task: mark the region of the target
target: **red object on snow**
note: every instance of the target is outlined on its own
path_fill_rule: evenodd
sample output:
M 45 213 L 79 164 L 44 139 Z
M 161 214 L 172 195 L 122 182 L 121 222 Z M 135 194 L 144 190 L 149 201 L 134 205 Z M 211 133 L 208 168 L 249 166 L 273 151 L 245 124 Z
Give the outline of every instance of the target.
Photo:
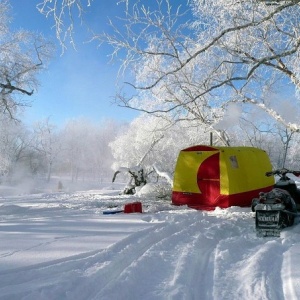
M 142 203 L 140 202 L 135 202 L 131 203 L 125 204 L 124 209 L 124 213 L 142 213 Z

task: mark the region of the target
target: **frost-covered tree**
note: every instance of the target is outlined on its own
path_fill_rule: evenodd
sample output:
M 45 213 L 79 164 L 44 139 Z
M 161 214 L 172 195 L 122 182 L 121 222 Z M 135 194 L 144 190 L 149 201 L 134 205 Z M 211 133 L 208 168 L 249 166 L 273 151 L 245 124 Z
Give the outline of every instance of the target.
M 53 49 L 51 44 L 45 41 L 45 39 L 39 34 L 29 32 L 22 29 L 16 31 L 12 31 L 9 26 L 11 19 L 11 15 L 9 1 L 1 1 L 0 6 L 0 113 L 4 114 L 8 114 L 11 118 L 15 118 L 16 111 L 20 107 L 29 104 L 23 97 L 32 95 L 37 86 L 37 79 L 36 77 L 39 71 L 43 69 Z
M 260 115 L 263 121 L 258 121 L 258 119 L 249 120 L 249 115 L 247 119 L 241 118 L 236 126 L 232 127 L 229 133 L 230 134 L 233 145 L 257 147 L 266 151 L 270 158 L 273 168 L 289 167 L 291 165 L 286 163 L 288 157 L 290 157 L 289 149 L 290 149 L 292 142 L 296 136 L 296 132 L 289 131 L 282 125 L 275 122 L 271 118 L 267 116 L 263 119 L 261 114 L 257 114 Z
M 150 3 L 146 1 L 122 0 L 124 7 L 124 16 L 110 22 L 115 33 L 96 36 L 102 42 L 106 42 L 112 46 L 112 59 L 120 60 L 122 65 L 120 74 L 126 74 L 125 82 L 134 90 L 126 89 L 118 94 L 119 104 L 134 109 L 166 117 L 172 120 L 196 120 L 217 135 L 223 144 L 231 144 L 225 131 L 214 126 L 223 118 L 229 103 L 248 103 L 255 105 L 292 130 L 297 131 L 300 124 L 291 122 L 281 114 L 281 110 L 276 107 L 277 99 L 274 95 L 279 92 L 286 98 L 293 93 L 298 97 L 300 71 L 299 60 L 299 27 L 300 11 L 299 0 L 270 1 L 238 0 L 191 0 L 176 4 L 168 0 L 157 0 Z M 39 6 L 40 11 L 54 17 L 60 40 L 73 28 L 72 17 L 76 9 L 80 16 L 86 7 L 94 4 L 90 0 L 60 1 L 43 0 Z
M 113 157 L 111 149 L 109 145 L 115 138 L 120 130 L 122 125 L 116 121 L 111 120 L 107 119 L 109 120 L 104 120 L 98 124 L 94 125 L 92 134 L 91 139 L 88 145 L 87 144 L 87 149 L 89 154 L 91 174 L 93 174 L 96 179 L 101 181 L 105 179 L 111 178 L 112 172 Z
M 110 22 L 115 33 L 96 36 L 102 42 L 106 42 L 112 46 L 112 59 L 121 61 L 120 75 L 124 74 L 126 83 L 117 96 L 120 105 L 162 117 L 170 124 L 185 122 L 189 124 L 201 124 L 204 132 L 214 132 L 220 143 L 227 145 L 236 143 L 239 136 L 239 144 L 246 143 L 239 135 L 232 135 L 232 124 L 239 125 L 238 118 L 231 119 L 232 123 L 228 126 L 228 117 L 237 105 L 240 109 L 240 114 L 247 122 L 250 106 L 255 106 L 271 116 L 291 132 L 299 132 L 299 82 L 300 66 L 299 61 L 300 1 L 296 0 L 279 1 L 229 0 L 190 0 L 179 4 L 169 0 L 147 1 L 124 0 L 124 16 Z M 74 10 L 82 12 L 87 5 L 94 5 L 89 1 L 57 1 L 43 0 L 40 9 L 53 15 L 61 36 L 68 31 L 59 26 L 65 16 L 71 24 Z M 255 136 L 249 137 L 249 143 L 266 147 L 273 151 L 271 140 L 260 126 L 261 121 L 257 120 Z M 296 117 L 290 118 L 291 111 Z M 135 156 L 133 150 L 130 155 Z M 266 143 L 264 138 L 271 142 Z
M 52 173 L 53 167 L 61 151 L 61 141 L 57 132 L 55 125 L 51 124 L 49 118 L 45 120 L 39 122 L 35 125 L 34 132 L 34 138 L 33 145 L 34 149 L 38 152 L 43 161 L 46 166 L 47 181 L 50 181 Z
M 300 73 L 299 53 L 300 39 L 300 1 L 294 0 L 285 1 L 223 0 L 190 0 L 187 6 L 175 4 L 167 0 L 156 1 L 156 6 L 145 1 L 129 1 L 123 23 L 112 23 L 115 34 L 105 34 L 99 38 L 109 43 L 113 48 L 112 57 L 122 61 L 123 72 L 130 71 L 132 80 L 128 83 L 133 89 L 132 94 L 128 88 L 125 93 L 119 95 L 120 104 L 130 108 L 166 117 L 173 120 L 196 120 L 204 126 L 215 130 L 224 144 L 230 144 L 223 129 L 214 127 L 223 117 L 229 103 L 253 104 L 264 111 L 293 131 L 299 131 L 300 123 L 292 123 L 282 115 L 274 95 L 279 92 L 285 98 L 294 93 L 298 96 Z
M 108 145 L 116 136 L 120 126 L 118 123 L 110 120 L 106 120 L 98 124 L 93 123 L 83 118 L 79 118 L 68 121 L 61 132 L 62 150 L 60 173 L 70 173 L 72 181 L 76 181 L 83 178 L 95 179 L 100 181 L 109 178 L 112 174 L 111 166 L 113 159 L 111 152 L 111 150 Z
M 88 143 L 89 130 L 87 128 L 86 121 L 82 120 L 72 120 L 67 122 L 62 131 L 61 135 L 63 143 L 63 151 L 62 156 L 63 160 L 61 165 L 61 169 L 65 172 L 68 171 L 70 174 L 72 182 L 77 180 L 80 175 L 83 171 L 85 163 L 86 152 L 85 150 Z
M 31 152 L 31 135 L 29 131 L 22 123 L 18 122 L 11 122 L 11 120 L 8 116 L 4 115 L 0 115 L 0 178 L 10 180 L 15 179 L 19 176 L 30 173 L 30 164 L 29 164 Z
M 288 148 L 288 153 L 286 163 L 286 167 L 287 167 L 294 170 L 300 170 L 300 135 L 298 134 L 296 135 L 294 135 L 292 140 L 291 141 L 289 150 Z
M 131 122 L 128 127 L 121 132 L 118 136 L 110 145 L 115 161 L 112 167 L 115 171 L 123 167 L 128 168 L 137 166 L 140 164 L 145 168 L 146 172 L 151 172 L 154 165 L 161 171 L 171 174 L 173 173 L 177 157 L 180 150 L 194 144 L 209 144 L 210 140 L 210 136 L 209 132 L 205 132 L 199 124 L 183 121 L 171 126 L 169 121 L 147 114 L 143 114 Z

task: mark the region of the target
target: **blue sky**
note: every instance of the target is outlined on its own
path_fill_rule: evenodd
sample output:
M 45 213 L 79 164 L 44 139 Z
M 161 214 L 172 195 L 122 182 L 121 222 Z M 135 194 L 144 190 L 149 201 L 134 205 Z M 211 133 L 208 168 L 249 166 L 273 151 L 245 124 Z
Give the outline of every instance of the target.
M 41 0 L 10 0 L 14 19 L 12 24 L 13 28 L 22 28 L 43 33 L 48 38 L 57 43 L 57 51 L 55 57 L 53 57 L 47 70 L 38 77 L 40 84 L 38 91 L 27 100 L 32 101 L 31 107 L 27 108 L 25 114 L 25 122 L 30 124 L 43 119 L 50 117 L 51 122 L 61 126 L 66 120 L 74 118 L 83 117 L 97 122 L 107 118 L 129 121 L 138 114 L 131 110 L 119 107 L 112 103 L 116 91 L 115 86 L 118 66 L 110 64 L 108 55 L 110 51 L 105 47 L 98 47 L 96 42 L 86 43 L 90 37 L 86 26 L 77 26 L 75 30 L 76 52 L 70 45 L 63 55 L 61 55 L 61 49 L 55 37 L 55 28 L 50 29 L 53 25 L 53 20 L 42 15 L 37 11 L 36 6 Z M 99 32 L 107 29 L 107 17 L 113 17 L 121 12 L 121 5 L 117 6 L 117 0 L 102 1 L 95 0 L 84 18 L 88 25 Z

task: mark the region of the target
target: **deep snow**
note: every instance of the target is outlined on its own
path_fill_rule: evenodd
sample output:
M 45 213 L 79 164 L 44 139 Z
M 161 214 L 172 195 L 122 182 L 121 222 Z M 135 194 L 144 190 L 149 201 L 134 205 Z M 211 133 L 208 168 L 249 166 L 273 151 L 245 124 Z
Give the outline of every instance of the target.
M 147 196 L 119 196 L 117 190 L 107 189 L 68 193 L 62 192 L 0 197 L 0 299 L 58 300 L 63 299 L 108 299 L 112 300 L 125 299 L 217 299 L 273 299 L 300 299 L 300 224 L 283 230 L 280 238 L 256 238 L 254 224 L 254 215 L 249 208 L 232 207 L 227 209 L 217 209 L 211 212 L 197 211 L 184 207 L 173 207 L 169 201 L 152 199 Z M 138 200 L 143 203 L 144 213 L 104 215 L 103 211 L 123 208 L 124 204 Z

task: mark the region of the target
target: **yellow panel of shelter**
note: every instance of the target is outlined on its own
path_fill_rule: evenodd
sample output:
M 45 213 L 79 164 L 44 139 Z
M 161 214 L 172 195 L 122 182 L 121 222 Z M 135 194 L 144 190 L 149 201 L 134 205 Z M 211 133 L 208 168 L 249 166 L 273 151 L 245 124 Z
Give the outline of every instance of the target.
M 224 195 L 236 194 L 259 189 L 264 187 L 273 185 L 275 179 L 265 176 L 266 172 L 272 169 L 270 161 L 266 153 L 259 149 L 244 147 L 234 147 L 221 151 L 220 158 L 220 168 L 221 194 Z
M 214 154 L 220 151 L 181 151 L 178 157 L 174 175 L 173 186 L 173 191 L 181 192 L 196 193 L 201 193 L 198 186 L 197 180 L 197 176 L 198 170 L 203 161 Z

